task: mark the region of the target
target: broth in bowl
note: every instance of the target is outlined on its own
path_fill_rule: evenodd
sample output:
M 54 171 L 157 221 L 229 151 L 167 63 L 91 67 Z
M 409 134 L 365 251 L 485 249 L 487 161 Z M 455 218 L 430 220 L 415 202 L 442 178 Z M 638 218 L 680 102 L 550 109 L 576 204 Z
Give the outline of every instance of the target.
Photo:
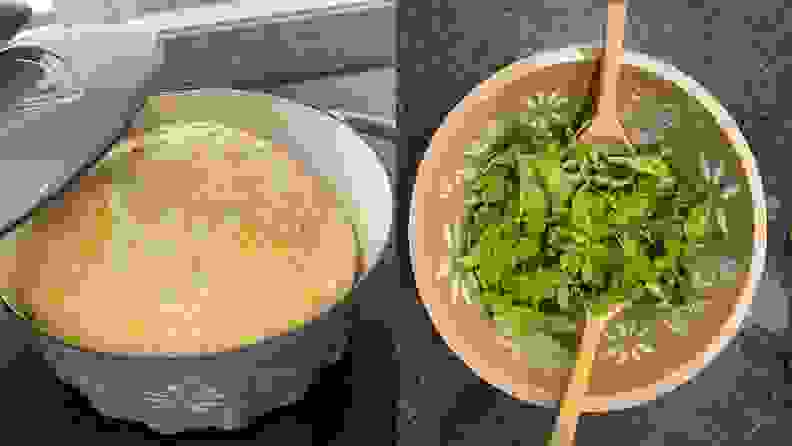
M 346 218 L 341 199 L 324 179 L 306 174 L 301 163 L 289 157 L 288 148 L 250 133 L 213 122 L 171 123 L 123 142 L 91 173 L 81 177 L 75 190 L 64 194 L 62 202 L 41 209 L 15 233 L 13 254 L 4 256 L 3 284 L 18 309 L 22 309 L 45 331 L 83 349 L 112 352 L 215 352 L 229 350 L 286 332 L 315 317 L 346 294 L 364 263 L 359 255 L 355 226 Z

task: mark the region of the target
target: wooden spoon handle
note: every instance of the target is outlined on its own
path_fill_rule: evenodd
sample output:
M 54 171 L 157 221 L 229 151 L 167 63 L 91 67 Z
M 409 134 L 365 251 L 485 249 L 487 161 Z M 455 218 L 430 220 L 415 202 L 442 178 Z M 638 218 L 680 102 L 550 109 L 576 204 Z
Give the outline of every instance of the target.
M 623 45 L 625 29 L 626 13 L 625 0 L 609 0 L 607 12 L 607 38 L 601 74 L 597 113 L 615 118 L 617 114 L 617 87 L 620 74 L 620 70 L 623 60 Z
M 566 393 L 561 403 L 560 411 L 556 423 L 556 428 L 559 434 L 560 446 L 574 446 L 574 440 L 580 409 L 578 403 L 588 390 L 592 366 L 599 342 L 607 321 L 594 319 L 587 321 L 573 376 Z
M 588 390 L 592 368 L 597 350 L 602 338 L 602 333 L 606 329 L 608 321 L 624 307 L 620 304 L 611 307 L 606 317 L 588 319 L 585 326 L 572 379 L 561 402 L 559 414 L 556 421 L 556 426 L 550 441 L 551 446 L 573 446 L 575 437 L 578 418 L 581 413 L 579 403 Z

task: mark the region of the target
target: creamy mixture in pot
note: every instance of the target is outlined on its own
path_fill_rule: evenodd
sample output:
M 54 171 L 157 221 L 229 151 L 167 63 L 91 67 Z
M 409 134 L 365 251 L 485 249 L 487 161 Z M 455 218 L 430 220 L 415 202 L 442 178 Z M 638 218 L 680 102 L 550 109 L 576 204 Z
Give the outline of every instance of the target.
M 168 126 L 121 144 L 95 174 L 83 176 L 75 192 L 66 193 L 62 204 L 50 207 L 34 219 L 27 237 L 18 237 L 14 258 L 5 256 L 5 287 L 15 290 L 15 300 L 29 309 L 36 321 L 46 321 L 46 331 L 90 350 L 126 352 L 216 352 L 255 342 L 257 338 L 281 334 L 318 314 L 350 288 L 364 260 L 358 255 L 354 224 L 345 218 L 336 193 L 319 178 L 306 174 L 301 163 L 289 157 L 287 148 L 244 132 L 213 123 Z

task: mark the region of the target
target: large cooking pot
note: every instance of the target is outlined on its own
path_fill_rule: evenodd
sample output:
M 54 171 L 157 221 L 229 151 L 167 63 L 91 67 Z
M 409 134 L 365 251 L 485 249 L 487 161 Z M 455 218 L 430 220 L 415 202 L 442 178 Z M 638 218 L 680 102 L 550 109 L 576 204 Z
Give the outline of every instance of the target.
M 4 213 L 15 216 L 0 230 L 0 242 L 12 243 L 16 228 L 26 223 L 35 209 L 56 205 L 66 191 L 78 189 L 76 179 L 94 169 L 131 128 L 154 128 L 170 120 L 199 121 L 213 120 L 227 126 L 271 133 L 274 142 L 288 145 L 290 157 L 303 162 L 307 173 L 332 179 L 339 193 L 347 196 L 362 215 L 359 238 L 367 259 L 347 297 L 324 309 L 320 316 L 288 332 L 235 350 L 211 354 L 110 353 L 86 350 L 53 336 L 39 335 L 36 343 L 61 379 L 79 388 L 104 415 L 141 421 L 162 432 L 177 432 L 186 428 L 215 427 L 230 429 L 245 426 L 252 417 L 300 399 L 321 368 L 337 360 L 346 345 L 357 286 L 380 261 L 390 239 L 393 209 L 392 182 L 380 158 L 345 121 L 377 137 L 395 137 L 395 129 L 388 121 L 340 111 L 326 111 L 267 94 L 220 89 L 167 92 L 153 92 L 148 81 L 161 60 L 155 35 L 126 33 L 95 26 L 88 30 L 72 27 L 50 29 L 42 36 L 30 35 L 0 48 L 0 63 L 13 64 L 17 74 L 2 96 L 2 159 L 7 159 L 13 151 L 28 156 L 61 156 L 65 167 L 61 175 L 49 176 L 39 190 L 19 190 L 18 208 L 4 209 Z M 127 39 L 124 54 L 113 54 L 111 65 L 105 51 L 91 51 L 91 45 L 107 45 L 107 39 Z M 274 111 L 284 118 L 282 126 L 272 128 L 260 116 L 271 116 Z M 162 96 L 168 96 L 172 113 L 158 113 L 156 105 Z M 20 318 L 27 316 L 4 294 L 7 309 Z M 48 93 L 40 90 L 42 82 L 31 82 L 30 75 L 52 80 Z M 74 52 L 63 51 L 63 42 L 77 43 Z M 59 142 L 54 153 L 51 142 Z

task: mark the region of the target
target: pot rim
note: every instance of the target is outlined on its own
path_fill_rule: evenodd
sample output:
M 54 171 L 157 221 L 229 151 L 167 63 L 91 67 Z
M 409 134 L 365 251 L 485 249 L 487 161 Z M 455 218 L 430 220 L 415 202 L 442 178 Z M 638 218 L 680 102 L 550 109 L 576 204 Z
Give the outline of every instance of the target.
M 234 349 L 215 352 L 112 352 L 100 351 L 67 343 L 61 336 L 36 334 L 38 340 L 57 346 L 63 350 L 74 352 L 89 353 L 100 357 L 126 359 L 206 359 L 228 354 L 243 352 L 302 332 L 307 325 L 324 318 L 341 305 L 348 303 L 349 297 L 377 266 L 384 262 L 388 247 L 392 242 L 394 227 L 392 215 L 388 227 L 386 242 L 374 256 L 375 260 L 370 267 L 356 273 L 352 284 L 344 297 L 322 308 L 318 315 L 306 321 L 298 327 L 292 328 L 279 335 L 262 337 L 252 344 L 238 345 Z M 191 88 L 189 89 L 169 89 L 147 96 L 147 98 L 169 96 L 221 95 L 232 96 L 260 96 L 272 98 L 273 100 L 305 107 L 332 119 L 338 125 L 352 131 L 375 156 L 385 175 L 392 202 L 394 180 L 390 171 L 386 168 L 383 157 L 366 142 L 357 131 L 332 112 L 316 105 L 297 101 L 268 93 L 231 88 Z M 113 154 L 113 148 L 127 137 L 123 134 L 91 160 L 83 165 L 59 187 L 50 194 L 42 198 L 27 215 L 8 228 L 5 237 L 14 233 L 17 227 L 30 221 L 32 211 L 47 206 L 51 200 L 56 200 L 76 182 L 79 178 L 95 169 L 98 165 Z M 16 319 L 26 320 L 20 317 L 13 305 L 0 294 L 0 300 Z M 138 109 L 132 120 L 125 122 L 125 132 L 129 131 L 145 105 L 145 100 Z
M 754 232 L 749 286 L 744 287 L 742 303 L 738 302 L 733 313 L 721 328 L 731 323 L 737 327 L 733 336 L 717 336 L 719 341 L 708 344 L 703 361 L 699 357 L 682 364 L 656 383 L 605 396 L 587 396 L 584 412 L 606 412 L 640 406 L 669 392 L 695 377 L 715 359 L 738 333 L 750 311 L 751 302 L 764 273 L 766 257 L 766 236 L 767 216 L 765 195 L 757 163 L 745 138 L 735 120 L 714 96 L 690 76 L 670 64 L 643 53 L 624 49 L 624 64 L 648 70 L 662 79 L 673 83 L 698 101 L 707 111 L 718 119 L 719 125 L 727 134 L 731 146 L 741 160 L 745 160 L 751 165 L 748 180 L 752 196 Z M 516 65 L 531 65 L 541 68 L 568 63 L 582 63 L 596 60 L 589 50 L 603 49 L 602 42 L 574 44 L 563 48 L 543 50 L 529 56 L 520 58 L 511 64 L 500 69 L 477 85 L 461 100 L 454 107 L 449 114 L 461 112 L 465 99 L 480 94 L 483 89 L 496 79 L 508 75 L 511 68 Z M 415 232 L 416 218 L 416 186 L 412 185 L 409 226 L 410 264 L 415 276 L 416 236 Z M 543 407 L 558 408 L 559 400 L 521 400 Z M 513 397 L 514 393 L 509 387 L 496 384 L 490 384 Z M 484 381 L 489 383 L 476 368 L 466 363 L 471 370 Z M 648 399 L 630 400 L 624 397 L 654 395 Z M 430 318 L 434 322 L 429 304 L 421 300 Z M 431 142 L 423 156 L 422 161 L 431 156 Z M 450 345 L 445 335 L 438 330 L 446 343 Z

